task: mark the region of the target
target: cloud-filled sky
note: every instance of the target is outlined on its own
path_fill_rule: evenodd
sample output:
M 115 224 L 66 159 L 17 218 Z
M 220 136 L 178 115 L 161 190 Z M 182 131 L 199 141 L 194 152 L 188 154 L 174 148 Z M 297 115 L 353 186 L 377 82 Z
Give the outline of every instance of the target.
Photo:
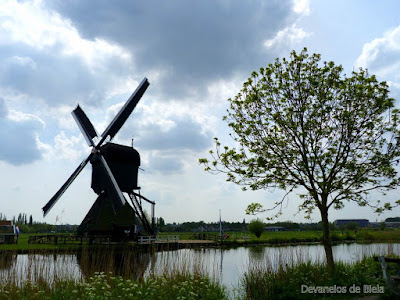
M 139 180 L 143 195 L 156 202 L 156 213 L 168 222 L 199 221 L 218 221 L 220 208 L 225 221 L 251 220 L 244 210 L 250 202 L 257 201 L 268 207 L 283 195 L 282 191 L 241 192 L 241 188 L 225 181 L 226 177 L 207 174 L 198 163 L 199 158 L 206 157 L 213 146 L 213 137 L 218 136 L 223 142 L 230 143 L 229 130 L 222 120 L 228 106 L 227 99 L 236 95 L 251 72 L 265 66 L 277 57 L 287 57 L 292 49 L 299 51 L 306 46 L 310 52 L 320 53 L 323 60 L 331 60 L 343 65 L 347 74 L 361 66 L 389 83 L 393 97 L 400 99 L 400 21 L 398 1 L 291 0 L 247 1 L 178 1 L 36 0 L 30 1 L 2 0 L 0 4 L 0 167 L 0 211 L 9 217 L 25 212 L 38 221 L 79 224 L 97 197 L 90 187 L 91 166 L 86 168 L 44 219 L 41 209 L 90 151 L 70 113 L 79 103 L 99 132 L 103 131 L 144 77 L 149 78 L 150 86 L 129 119 L 113 141 L 128 145 L 133 142 L 142 159 Z M 330 212 L 330 219 L 360 217 L 373 221 L 400 215 L 400 209 L 377 217 L 370 209 L 349 205 L 342 210 Z M 296 214 L 300 199 L 293 193 L 280 220 L 306 221 L 302 213 Z M 398 193 L 394 191 L 384 200 L 395 201 Z M 313 214 L 313 221 L 319 221 L 319 214 Z

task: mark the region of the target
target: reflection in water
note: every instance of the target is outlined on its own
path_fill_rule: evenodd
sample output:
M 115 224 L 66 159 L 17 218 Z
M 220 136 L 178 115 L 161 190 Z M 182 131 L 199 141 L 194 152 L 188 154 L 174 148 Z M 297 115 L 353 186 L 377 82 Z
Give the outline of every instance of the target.
M 67 254 L 59 255 L 29 254 L 14 254 L 16 258 L 8 269 L 0 269 L 0 282 L 8 282 L 18 284 L 27 280 L 34 282 L 38 280 L 45 280 L 51 284 L 56 278 L 70 278 L 78 281 L 81 277 L 81 273 L 77 265 L 76 256 Z M 0 260 L 2 260 L 4 256 L 1 256 Z
M 7 253 L 7 252 L 1 254 L 0 265 L 0 270 L 7 270 L 11 268 L 11 266 L 15 263 L 17 255 L 13 253 Z
M 51 284 L 54 279 L 61 278 L 67 278 L 75 280 L 85 280 L 96 272 L 111 272 L 122 277 L 140 279 L 147 276 L 167 274 L 172 274 L 176 272 L 189 273 L 197 272 L 209 275 L 211 279 L 217 279 L 229 289 L 237 287 L 242 274 L 251 267 L 259 265 L 270 270 L 276 270 L 281 266 L 289 265 L 304 261 L 323 262 L 325 258 L 323 247 L 319 245 L 300 245 L 298 246 L 274 247 L 242 247 L 226 249 L 211 248 L 207 249 L 183 249 L 159 252 L 146 252 L 122 250 L 118 251 L 110 249 L 93 249 L 74 254 L 59 254 L 55 255 L 35 254 L 11 254 L 0 259 L 0 280 L 20 282 L 28 279 L 33 281 L 43 279 Z M 400 244 L 342 244 L 333 247 L 335 261 L 353 262 L 365 256 L 395 254 L 400 255 Z
M 137 280 L 141 280 L 150 263 L 152 255 L 148 252 L 134 251 L 126 249 L 124 250 L 104 249 L 100 249 L 87 251 L 78 252 L 76 256 L 81 271 L 86 279 L 96 273 L 94 272 L 103 272 L 108 273 L 110 272 L 114 275 L 126 278 L 132 278 Z
M 264 256 L 264 252 L 265 254 L 266 247 L 260 246 L 256 246 L 248 248 L 249 252 L 249 258 L 252 260 L 261 260 Z

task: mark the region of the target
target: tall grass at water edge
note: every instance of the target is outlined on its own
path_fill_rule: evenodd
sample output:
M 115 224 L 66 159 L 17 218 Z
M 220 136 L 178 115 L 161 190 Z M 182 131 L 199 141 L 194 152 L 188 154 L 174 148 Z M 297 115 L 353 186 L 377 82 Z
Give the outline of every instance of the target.
M 385 299 L 395 299 L 387 287 L 382 275 L 382 269 L 380 263 L 375 261 L 373 256 L 380 255 L 392 257 L 399 257 L 393 254 L 393 246 L 388 244 L 388 247 L 378 249 L 378 253 L 359 253 L 357 262 L 347 263 L 340 261 L 335 262 L 334 272 L 331 272 L 326 266 L 323 259 L 316 257 L 311 258 L 307 253 L 298 252 L 294 252 L 289 255 L 281 253 L 271 257 L 265 256 L 265 261 L 260 263 L 250 264 L 241 279 L 240 286 L 242 291 L 243 299 L 249 300 L 278 299 L 318 299 L 322 298 L 341 299 L 345 299 L 358 298 L 371 295 L 369 290 L 363 295 L 363 286 L 383 287 L 384 293 L 378 295 Z M 316 292 L 307 292 L 307 287 L 332 287 L 333 291 L 320 293 Z M 391 273 L 395 274 L 400 270 L 398 265 L 389 263 L 388 266 Z M 360 292 L 350 292 L 350 286 L 360 287 Z M 343 286 L 346 289 L 344 293 Z
M 28 281 L 19 286 L 13 285 L 2 285 L 0 291 L 0 299 L 8 300 L 42 299 L 130 299 L 191 299 L 195 300 L 200 299 L 227 299 L 225 291 L 221 286 L 200 274 L 185 274 L 177 273 L 166 276 L 159 276 L 145 279 L 141 281 L 125 279 L 119 276 L 112 276 L 112 274 L 98 273 L 89 278 L 86 282 L 75 282 L 72 280 L 56 280 L 51 286 L 44 281 L 34 284 Z
M 224 287 L 218 283 L 218 279 L 208 276 L 200 261 L 189 261 L 189 257 L 181 257 L 179 262 L 173 264 L 167 252 L 161 261 L 157 264 L 153 264 L 150 253 L 136 253 L 128 250 L 124 253 L 112 253 L 112 247 L 106 251 L 89 251 L 78 254 L 75 261 L 60 255 L 57 259 L 53 255 L 35 254 L 22 265 L 19 270 L 11 267 L 16 262 L 16 254 L 0 255 L 0 300 L 13 299 L 138 299 L 227 299 L 227 294 Z M 67 268 L 74 263 L 79 263 L 81 273 L 67 276 L 68 272 L 64 272 L 63 268 Z M 35 256 L 41 255 L 42 263 L 34 262 Z M 55 260 L 50 263 L 51 256 Z M 53 262 L 57 260 L 57 265 Z
M 242 299 L 301 299 L 320 298 L 321 294 L 301 294 L 301 286 L 349 286 L 354 284 L 358 286 L 378 284 L 384 286 L 380 265 L 371 258 L 363 258 L 358 262 L 350 264 L 338 262 L 333 275 L 327 270 L 321 259 L 311 259 L 310 255 L 301 251 L 294 251 L 288 254 L 282 251 L 274 256 L 269 253 L 253 249 L 252 257 L 260 256 L 260 263 L 249 265 L 236 291 L 230 295 L 226 288 L 219 283 L 217 278 L 210 277 L 211 272 L 207 272 L 199 257 L 181 254 L 177 258 L 172 256 L 178 252 L 167 252 L 155 263 L 150 255 L 141 255 L 139 261 L 133 252 L 119 253 L 112 253 L 112 248 L 107 251 L 89 251 L 80 254 L 75 263 L 79 263 L 81 273 L 74 277 L 66 277 L 61 271 L 48 263 L 44 257 L 42 265 L 36 265 L 28 260 L 21 271 L 25 274 L 25 280 L 18 279 L 16 270 L 1 271 L 10 264 L 10 259 L 0 254 L 0 299 L 164 299 L 225 299 L 229 298 Z M 71 265 L 71 260 L 56 258 L 61 266 Z M 379 255 L 389 255 L 391 248 L 381 250 Z M 360 294 L 352 295 L 340 295 L 346 299 Z M 363 255 L 371 256 L 370 252 Z

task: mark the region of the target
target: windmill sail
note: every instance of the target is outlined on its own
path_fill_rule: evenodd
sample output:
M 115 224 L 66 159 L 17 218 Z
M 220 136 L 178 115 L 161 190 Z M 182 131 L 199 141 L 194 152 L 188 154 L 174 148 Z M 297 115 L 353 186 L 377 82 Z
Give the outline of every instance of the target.
M 72 114 L 79 128 L 84 136 L 85 139 L 89 146 L 95 146 L 93 140 L 93 138 L 97 137 L 98 135 L 94 127 L 84 112 L 79 105 L 78 105 L 76 109 L 72 111 Z
M 63 185 L 52 198 L 48 201 L 46 205 L 42 208 L 44 216 L 48 215 L 47 214 L 54 205 L 75 179 L 83 169 L 90 160 L 93 154 L 91 153 L 86 159 L 82 161 L 80 165 L 78 167 L 67 180 Z
M 112 139 L 120 129 L 127 119 L 143 95 L 149 85 L 147 78 L 144 78 L 143 80 L 115 117 L 103 133 L 102 138 L 99 143 L 101 145 L 108 136 Z

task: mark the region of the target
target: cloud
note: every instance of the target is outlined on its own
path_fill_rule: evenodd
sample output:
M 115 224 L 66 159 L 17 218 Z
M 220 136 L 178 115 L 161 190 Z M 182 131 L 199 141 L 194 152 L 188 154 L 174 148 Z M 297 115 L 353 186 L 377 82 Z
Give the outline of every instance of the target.
M 310 14 L 310 1 L 308 0 L 294 0 L 293 3 L 294 3 L 293 10 L 295 12 L 298 14 L 302 15 L 307 16 Z
M 201 125 L 189 119 L 182 119 L 174 122 L 174 126 L 166 130 L 162 127 L 155 124 L 151 124 L 141 127 L 135 143 L 140 148 L 148 150 L 184 150 L 201 151 L 212 145 L 212 136 L 201 134 Z
M 38 133 L 44 128 L 44 122 L 34 115 L 13 111 L 9 111 L 6 106 L 4 99 L 0 97 L 0 138 L 3 142 L 0 148 L 0 160 L 15 165 L 27 164 L 39 159 L 42 157 L 41 144 L 38 137 Z
M 275 36 L 271 39 L 269 39 L 264 42 L 264 46 L 267 48 L 271 48 L 280 49 L 284 47 L 291 47 L 301 42 L 306 38 L 312 35 L 310 34 L 312 33 L 305 32 L 302 28 L 298 28 L 296 24 L 292 24 L 292 25 L 281 30 L 277 32 Z
M 361 55 L 356 59 L 356 66 L 360 67 L 367 68 L 374 73 L 384 77 L 390 77 L 400 82 L 400 76 L 398 70 L 400 67 L 400 26 L 399 26 L 384 33 L 382 37 L 377 38 L 366 44 L 363 47 Z
M 0 83 L 3 87 L 44 100 L 47 104 L 52 106 L 79 101 L 88 103 L 92 105 L 98 105 L 108 96 L 131 80 L 133 63 L 130 52 L 119 45 L 97 37 L 90 39 L 83 38 L 76 28 L 65 18 L 58 13 L 45 7 L 43 1 L 25 1 L 7 0 L 1 2 L 0 7 L 2 14 L 0 21 Z
M 202 1 L 194 3 L 185 1 L 149 1 L 141 2 L 111 1 L 98 0 L 94 6 L 91 2 L 81 1 L 67 2 L 63 1 L 49 1 L 46 5 L 68 19 L 85 39 L 93 40 L 97 38 L 116 43 L 131 53 L 135 64 L 135 71 L 139 74 L 157 74 L 157 93 L 165 98 L 175 100 L 201 99 L 208 84 L 223 77 L 230 77 L 237 73 L 248 74 L 266 60 L 267 53 L 262 41 L 272 38 L 279 29 L 288 25 L 297 14 L 293 10 L 294 3 L 290 1 L 246 1 L 230 2 L 226 1 L 206 2 Z M 297 11 L 304 10 L 301 0 L 297 5 Z
M 398 70 L 400 69 L 400 26 L 397 27 L 385 32 L 382 37 L 376 38 L 363 46 L 362 51 L 360 55 L 355 62 L 356 66 L 368 69 L 369 72 L 378 76 L 379 80 L 383 80 L 387 82 L 390 88 L 392 98 L 399 99 L 400 97 L 400 74 Z
M 170 154 L 159 151 L 152 151 L 150 155 L 147 155 L 148 158 L 145 160 L 142 166 L 144 170 L 150 174 L 152 173 L 159 172 L 164 175 L 179 174 L 183 174 L 184 164 L 184 157 L 180 156 L 176 156 L 175 153 Z

